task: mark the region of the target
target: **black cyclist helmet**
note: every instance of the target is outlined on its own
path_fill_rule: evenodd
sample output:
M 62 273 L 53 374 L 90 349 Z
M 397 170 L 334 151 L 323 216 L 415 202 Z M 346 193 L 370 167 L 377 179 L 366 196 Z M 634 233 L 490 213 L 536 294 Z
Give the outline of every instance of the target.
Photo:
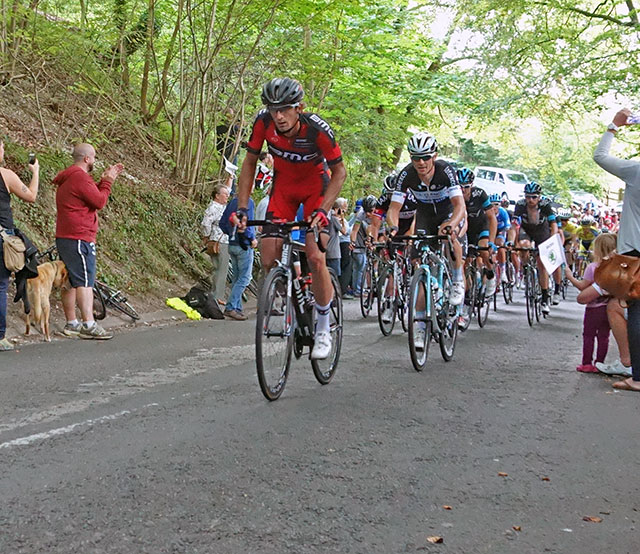
M 384 182 L 384 190 L 388 192 L 396 190 L 395 189 L 396 185 L 397 173 L 393 172 L 391 173 L 385 177 Z
M 475 177 L 474 173 L 470 169 L 463 167 L 456 171 L 458 181 L 461 186 L 471 186 L 474 181 Z
M 539 184 L 532 181 L 524 186 L 524 193 L 527 194 L 538 194 L 538 195 L 542 193 L 542 188 Z
M 288 78 L 275 78 L 264 84 L 261 97 L 263 104 L 269 107 L 274 107 L 295 106 L 302 100 L 304 93 L 301 85 L 298 81 Z
M 377 198 L 373 195 L 368 195 L 368 196 L 364 198 L 362 203 L 362 207 L 365 212 L 365 213 L 369 213 L 373 212 L 377 202 Z

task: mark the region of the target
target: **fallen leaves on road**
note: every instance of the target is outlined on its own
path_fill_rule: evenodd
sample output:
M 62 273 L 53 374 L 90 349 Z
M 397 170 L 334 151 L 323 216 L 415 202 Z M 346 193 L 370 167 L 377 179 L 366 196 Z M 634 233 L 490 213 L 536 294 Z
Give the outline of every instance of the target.
M 508 473 L 504 472 L 498 472 L 498 476 L 503 477 L 507 477 L 508 475 Z
M 443 508 L 445 510 L 452 510 L 452 507 L 448 505 L 444 505 Z
M 439 544 L 443 543 L 443 537 L 439 536 L 429 536 L 428 538 L 427 536 L 427 541 L 434 544 Z
M 551 478 L 545 476 L 541 477 L 542 482 L 543 481 L 547 481 L 547 482 L 551 480 L 549 479 Z
M 521 526 L 512 526 L 512 529 L 515 531 L 520 532 L 521 530 Z
M 584 516 L 582 519 L 587 522 L 599 523 L 603 521 L 603 519 L 597 516 Z

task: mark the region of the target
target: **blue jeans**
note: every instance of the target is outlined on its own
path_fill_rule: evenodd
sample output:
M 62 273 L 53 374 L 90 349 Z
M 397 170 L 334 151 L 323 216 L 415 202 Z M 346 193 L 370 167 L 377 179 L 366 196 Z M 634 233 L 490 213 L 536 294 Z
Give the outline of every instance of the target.
M 366 261 L 366 256 L 364 251 L 353 251 L 352 254 L 353 261 L 352 268 L 352 285 L 357 296 L 361 293 L 361 283 Z
M 226 304 L 225 309 L 228 311 L 234 310 L 242 312 L 242 294 L 251 280 L 254 254 L 252 247 L 244 251 L 239 245 L 230 244 L 228 249 L 229 251 L 229 258 L 231 262 L 233 277 L 231 285 L 231 291 Z
M 11 274 L 6 268 L 4 262 L 2 253 L 3 251 L 3 241 L 0 236 L 0 340 L 5 338 L 6 328 L 7 302 L 7 296 L 9 283 L 9 279 Z

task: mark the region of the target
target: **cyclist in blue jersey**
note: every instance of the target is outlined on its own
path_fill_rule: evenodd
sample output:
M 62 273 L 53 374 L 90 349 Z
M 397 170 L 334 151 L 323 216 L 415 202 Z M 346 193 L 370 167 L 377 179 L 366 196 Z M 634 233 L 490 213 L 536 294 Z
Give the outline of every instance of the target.
M 502 200 L 499 194 L 492 194 L 490 200 L 494 208 L 497 220 L 497 230 L 495 242 L 496 246 L 499 247 L 506 245 L 508 233 L 511 228 L 511 219 L 508 211 L 503 207 L 501 205 Z M 501 271 L 501 283 L 507 283 L 507 277 L 505 269 L 506 259 L 506 250 L 498 248 L 497 258 Z

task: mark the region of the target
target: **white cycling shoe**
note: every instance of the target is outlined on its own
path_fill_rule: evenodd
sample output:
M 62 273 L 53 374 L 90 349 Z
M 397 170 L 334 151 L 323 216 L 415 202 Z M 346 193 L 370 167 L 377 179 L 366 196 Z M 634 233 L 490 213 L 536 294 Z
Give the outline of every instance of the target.
M 316 333 L 314 341 L 314 344 L 311 355 L 311 359 L 318 360 L 323 360 L 329 357 L 332 347 L 332 338 L 330 332 L 326 331 L 321 331 Z
M 383 310 L 381 318 L 383 323 L 387 323 L 388 324 L 392 322 L 393 318 L 393 311 L 391 307 L 388 307 Z
M 485 296 L 486 297 L 492 297 L 495 293 L 497 285 L 496 279 L 495 276 L 491 279 L 487 279 L 486 283 Z
M 414 346 L 417 351 L 424 351 L 425 347 L 425 343 L 426 333 L 425 329 L 419 328 L 415 330 L 414 337 Z
M 462 304 L 464 299 L 465 291 L 464 281 L 454 281 L 452 283 L 450 296 L 449 298 L 450 304 L 456 306 Z

